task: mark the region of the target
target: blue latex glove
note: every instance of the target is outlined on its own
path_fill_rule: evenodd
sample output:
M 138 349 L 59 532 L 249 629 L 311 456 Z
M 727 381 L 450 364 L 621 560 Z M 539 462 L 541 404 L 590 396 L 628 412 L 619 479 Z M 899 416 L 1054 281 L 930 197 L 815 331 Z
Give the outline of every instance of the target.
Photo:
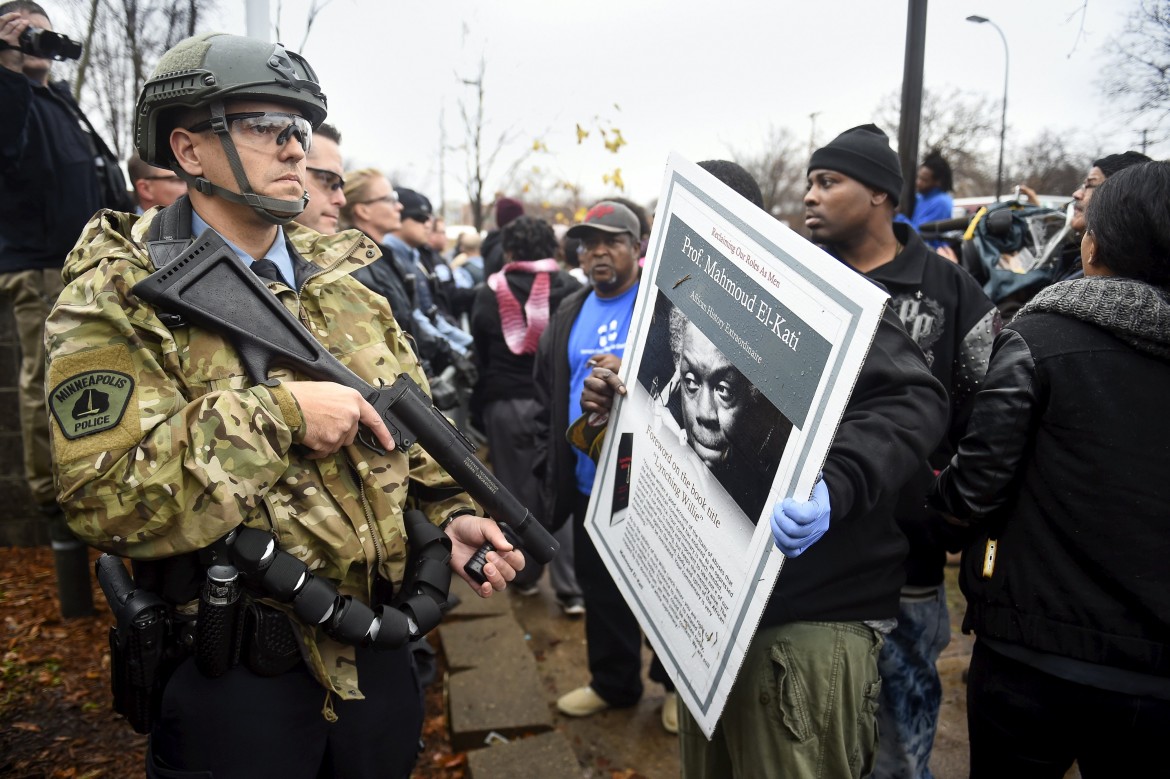
M 810 500 L 801 502 L 788 497 L 775 506 L 771 520 L 771 526 L 776 546 L 788 557 L 797 557 L 822 537 L 829 527 L 831 510 L 828 489 L 823 479 L 819 477 Z

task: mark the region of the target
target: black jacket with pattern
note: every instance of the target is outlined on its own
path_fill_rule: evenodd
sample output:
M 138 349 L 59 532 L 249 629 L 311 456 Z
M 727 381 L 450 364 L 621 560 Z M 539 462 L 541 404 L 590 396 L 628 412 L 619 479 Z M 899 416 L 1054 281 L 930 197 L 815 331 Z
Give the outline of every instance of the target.
M 905 248 L 890 262 L 865 275 L 885 287 L 891 296 L 889 305 L 923 353 L 934 377 L 942 383 L 950 398 L 951 416 L 947 434 L 929 459 L 934 469 L 945 467 L 965 431 L 973 399 L 987 368 L 994 338 L 1003 327 L 999 312 L 980 286 L 964 269 L 931 251 L 914 230 L 903 224 L 894 224 L 895 235 Z M 898 510 L 899 525 L 911 543 L 906 565 L 908 586 L 933 586 L 942 583 L 947 547 L 958 548 L 962 541 L 924 508 L 924 497 L 933 479 L 933 473 L 925 466 L 909 481 Z

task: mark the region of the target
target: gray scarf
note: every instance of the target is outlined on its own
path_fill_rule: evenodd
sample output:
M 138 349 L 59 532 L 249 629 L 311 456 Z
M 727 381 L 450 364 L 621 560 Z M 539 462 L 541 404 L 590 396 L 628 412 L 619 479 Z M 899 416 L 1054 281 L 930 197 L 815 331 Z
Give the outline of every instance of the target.
M 1050 312 L 1066 316 L 1103 328 L 1134 348 L 1164 360 L 1170 360 L 1170 291 L 1132 278 L 1098 276 L 1069 280 L 1052 285 L 1044 289 L 1018 311 L 1013 321 L 1032 313 Z

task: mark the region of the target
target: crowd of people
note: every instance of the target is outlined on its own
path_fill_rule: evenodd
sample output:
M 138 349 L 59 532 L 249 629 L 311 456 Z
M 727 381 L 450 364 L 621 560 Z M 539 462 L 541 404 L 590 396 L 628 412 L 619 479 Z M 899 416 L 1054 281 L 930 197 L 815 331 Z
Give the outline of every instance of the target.
M 345 170 L 342 142 L 311 64 L 283 46 L 221 33 L 189 37 L 164 54 L 138 98 L 127 187 L 109 150 L 68 93 L 49 79 L 51 61 L 20 50 L 25 29 L 52 29 L 47 11 L 31 0 L 0 3 L 0 293 L 12 302 L 22 351 L 20 386 L 27 483 L 61 544 L 86 544 L 133 560 L 136 584 L 166 601 L 172 650 L 155 683 L 147 776 L 410 776 L 424 716 L 417 643 L 380 644 L 378 626 L 435 567 L 407 530 L 412 510 L 437 530 L 450 570 L 483 598 L 506 588 L 532 595 L 544 571 L 566 617 L 585 619 L 587 684 L 557 698 L 558 711 L 574 718 L 635 704 L 642 696 L 643 635 L 583 524 L 596 476 L 596 452 L 565 437 L 582 413 L 612 411 L 652 226 L 644 208 L 620 197 L 600 201 L 563 234 L 512 197 L 496 197 L 493 230 L 450 238 L 430 199 L 371 168 Z M 963 628 L 976 634 L 967 698 L 972 777 L 1062 776 L 1075 761 L 1085 777 L 1137 774 L 1158 761 L 1158 737 L 1170 724 L 1170 643 L 1166 463 L 1170 418 L 1159 410 L 1170 377 L 1170 165 L 1130 152 L 1097 159 L 1077 192 L 1061 271 L 1009 320 L 953 253 L 938 254 L 916 228 L 950 216 L 951 169 L 937 153 L 923 159 L 910 217 L 900 217 L 901 162 L 879 127 L 864 125 L 844 131 L 807 160 L 806 236 L 891 296 L 811 498 L 765 506 L 775 544 L 787 557 L 712 739 L 703 734 L 656 657 L 648 673 L 666 688 L 661 725 L 678 736 L 683 777 L 927 777 L 942 695 L 936 663 L 951 637 L 943 575 L 949 553 L 962 551 Z M 561 553 L 545 566 L 512 542 L 427 450 L 398 446 L 381 415 L 356 390 L 276 368 L 258 385 L 225 334 L 184 320 L 137 297 L 132 288 L 213 232 L 334 357 L 374 386 L 409 375 L 460 428 L 482 431 L 495 475 L 559 540 Z M 246 612 L 228 665 L 212 675 L 188 653 L 212 587 L 208 564 L 226 565 L 239 528 L 258 528 L 304 572 L 286 598 L 268 576 L 244 577 Z M 686 383 L 662 400 L 701 458 L 716 418 L 736 417 L 710 385 L 745 379 L 683 316 L 669 322 L 671 367 Z M 751 447 L 709 465 L 753 507 L 767 499 L 763 449 Z M 736 163 L 716 159 L 699 165 L 762 209 L 760 186 Z M 315 622 L 300 588 L 310 570 L 335 599 Z M 482 583 L 463 566 L 488 541 Z M 355 635 L 351 623 L 363 609 L 383 617 Z

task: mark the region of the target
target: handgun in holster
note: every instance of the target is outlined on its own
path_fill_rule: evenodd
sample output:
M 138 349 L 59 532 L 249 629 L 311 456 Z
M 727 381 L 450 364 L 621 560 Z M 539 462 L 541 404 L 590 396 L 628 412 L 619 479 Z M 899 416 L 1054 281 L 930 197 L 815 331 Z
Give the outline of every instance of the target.
M 110 629 L 109 637 L 111 654 L 111 682 L 114 710 L 127 719 L 137 733 L 149 733 L 158 717 L 162 691 L 174 661 L 168 655 L 168 644 L 172 630 L 171 609 L 159 595 L 136 587 L 119 557 L 104 553 L 95 564 L 97 578 L 116 620 L 116 625 Z

